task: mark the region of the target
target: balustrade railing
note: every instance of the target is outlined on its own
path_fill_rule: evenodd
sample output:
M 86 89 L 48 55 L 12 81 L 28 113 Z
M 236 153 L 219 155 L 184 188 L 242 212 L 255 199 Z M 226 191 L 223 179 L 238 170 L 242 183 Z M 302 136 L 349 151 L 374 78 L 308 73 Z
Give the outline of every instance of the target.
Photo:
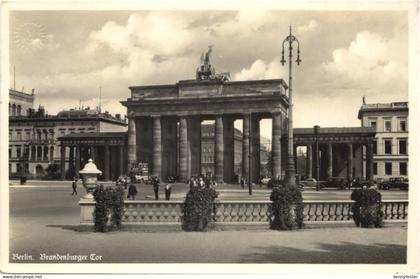
M 127 224 L 172 224 L 181 222 L 182 212 L 182 201 L 126 201 L 123 222 Z M 268 210 L 271 205 L 271 201 L 219 201 L 216 216 L 216 223 L 235 223 L 258 224 L 267 223 L 271 217 Z M 341 201 L 304 201 L 304 221 L 316 222 L 327 221 L 331 222 L 352 220 L 352 216 L 351 207 L 353 203 L 350 201 L 339 200 Z M 382 208 L 384 212 L 384 220 L 406 220 L 408 216 L 408 201 L 404 200 L 391 200 L 382 202 Z

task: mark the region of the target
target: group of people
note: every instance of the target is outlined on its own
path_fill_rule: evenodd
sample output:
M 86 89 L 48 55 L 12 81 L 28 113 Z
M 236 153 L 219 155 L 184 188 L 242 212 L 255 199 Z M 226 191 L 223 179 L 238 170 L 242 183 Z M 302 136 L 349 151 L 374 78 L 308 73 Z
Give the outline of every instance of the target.
M 155 198 L 155 200 L 159 200 L 159 193 L 160 181 L 159 177 L 155 177 L 157 176 L 151 178 L 151 183 L 153 187 Z M 134 183 L 130 183 L 130 185 L 128 188 L 128 193 L 127 198 L 130 199 L 134 200 L 138 192 L 136 187 Z M 172 185 L 168 183 L 168 184 L 165 185 L 165 200 L 170 200 L 171 193 L 172 189 Z
M 216 188 L 217 184 L 213 176 L 209 175 L 204 176 L 200 175 L 199 177 L 195 177 L 193 176 L 189 179 L 188 183 L 190 187 L 191 188 L 196 187 L 200 187 L 202 188 L 207 187 L 211 187 Z

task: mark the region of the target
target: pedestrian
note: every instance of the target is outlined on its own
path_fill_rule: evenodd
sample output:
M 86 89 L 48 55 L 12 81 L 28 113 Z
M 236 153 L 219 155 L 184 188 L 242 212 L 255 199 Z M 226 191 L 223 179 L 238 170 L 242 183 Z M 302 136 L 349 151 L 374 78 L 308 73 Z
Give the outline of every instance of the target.
M 242 189 L 246 188 L 245 187 L 245 181 L 241 176 L 240 184 Z
M 128 194 L 127 198 L 133 200 L 135 200 L 135 196 L 137 195 L 137 189 L 135 185 L 133 184 L 135 183 L 131 183 L 128 189 Z
M 203 179 L 204 178 L 200 177 L 199 182 L 199 186 L 202 188 L 204 188 L 205 184 Z
M 172 185 L 168 183 L 165 187 L 165 200 L 170 200 L 171 193 L 172 187 Z
M 77 178 L 75 177 L 72 183 L 72 188 L 73 190 L 72 195 L 77 195 Z
M 158 177 L 155 177 L 153 180 L 153 188 L 155 195 L 155 200 L 159 200 L 159 184 L 160 182 Z

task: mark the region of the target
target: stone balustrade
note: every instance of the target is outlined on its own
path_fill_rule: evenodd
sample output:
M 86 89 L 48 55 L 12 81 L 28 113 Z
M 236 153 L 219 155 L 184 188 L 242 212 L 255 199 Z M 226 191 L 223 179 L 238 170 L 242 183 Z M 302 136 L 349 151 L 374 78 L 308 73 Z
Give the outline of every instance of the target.
M 182 215 L 182 201 L 133 201 L 129 200 L 125 202 L 125 210 L 123 220 L 123 224 L 134 225 L 160 225 L 180 224 Z M 271 205 L 271 201 L 234 201 L 224 200 L 217 203 L 218 207 L 216 215 L 216 224 L 240 224 L 259 225 L 268 224 L 269 216 L 268 210 Z M 351 208 L 352 202 L 347 200 L 339 200 L 335 201 L 304 201 L 304 222 L 331 222 L 348 221 L 352 220 L 352 215 Z M 389 200 L 382 202 L 382 208 L 384 212 L 384 220 L 402 220 L 406 221 L 408 217 L 408 201 L 404 200 Z M 94 208 L 94 201 L 81 201 L 81 224 L 93 224 L 93 217 L 90 216 Z

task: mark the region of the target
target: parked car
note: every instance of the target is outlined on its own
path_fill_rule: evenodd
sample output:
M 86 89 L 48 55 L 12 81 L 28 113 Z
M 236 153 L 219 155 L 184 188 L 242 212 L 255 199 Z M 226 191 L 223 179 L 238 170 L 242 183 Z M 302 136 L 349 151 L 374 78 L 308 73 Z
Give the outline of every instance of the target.
M 379 184 L 379 189 L 389 190 L 393 188 L 398 188 L 401 190 L 408 190 L 409 184 L 409 180 L 403 177 L 392 177 L 387 181 L 383 181 L 383 182 Z
M 301 188 L 306 187 L 316 187 L 317 185 L 317 180 L 314 178 L 306 178 L 308 179 L 301 180 L 298 184 Z
M 330 180 L 320 182 L 320 188 L 336 188 L 345 189 L 346 185 L 346 182 L 344 178 L 342 177 L 333 177 L 329 179 Z
M 359 178 L 354 178 L 350 186 L 351 187 L 359 188 L 363 188 L 364 186 L 369 187 L 373 186 L 376 183 L 369 180 L 362 180 Z
M 272 179 L 268 177 L 266 177 L 261 179 L 261 183 L 259 184 L 264 185 L 268 185 L 268 182 Z

